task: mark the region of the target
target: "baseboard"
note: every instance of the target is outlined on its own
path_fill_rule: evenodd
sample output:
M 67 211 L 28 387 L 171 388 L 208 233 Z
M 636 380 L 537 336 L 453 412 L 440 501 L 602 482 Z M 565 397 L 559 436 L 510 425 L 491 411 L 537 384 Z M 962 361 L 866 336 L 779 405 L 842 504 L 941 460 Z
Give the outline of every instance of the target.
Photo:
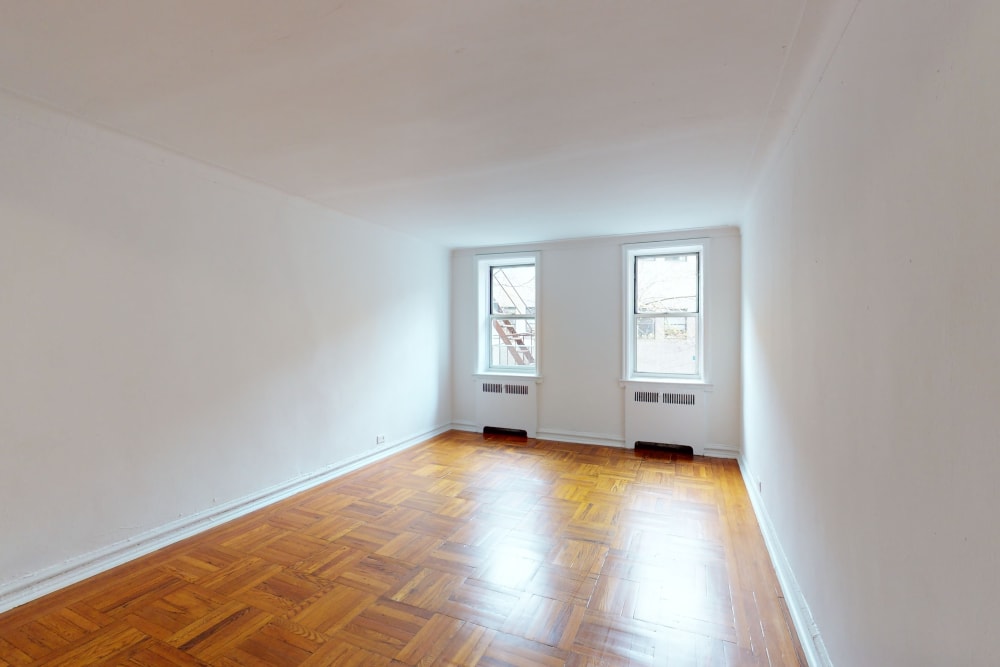
M 605 434 L 585 432 L 566 431 L 553 429 L 536 431 L 536 439 L 554 441 L 621 448 L 626 447 L 623 439 L 611 434 Z M 480 433 L 483 429 L 473 422 L 461 421 L 456 421 L 451 423 L 451 428 L 455 430 Z
M 566 431 L 554 429 L 538 430 L 535 439 L 565 442 L 576 444 L 583 444 L 624 448 L 625 444 L 623 439 L 611 434 L 607 434 L 584 432 Z M 451 423 L 451 429 L 470 432 L 482 432 L 482 428 L 473 422 L 461 421 L 456 421 Z
M 537 439 L 565 442 L 577 444 L 584 444 L 595 445 L 619 448 L 627 448 L 624 439 L 615 435 L 598 433 L 567 431 L 555 429 L 547 429 L 545 430 L 538 430 L 536 435 Z
M 557 429 L 537 430 L 536 439 L 544 440 L 622 448 L 629 448 L 623 438 L 613 434 L 569 431 Z M 731 459 L 740 459 L 740 449 L 721 444 L 706 445 L 702 450 L 701 455 L 711 457 Z M 455 430 L 473 432 L 481 432 L 481 428 L 472 422 L 462 421 L 456 421 L 451 423 L 451 428 Z
M 741 453 L 738 459 L 750 500 L 789 610 L 794 627 L 810 667 L 834 667 L 811 611 L 799 586 L 776 533 L 756 484 L 752 482 L 755 478 Z
M 708 457 L 740 460 L 741 454 L 740 450 L 726 445 L 718 444 L 714 444 L 712 445 L 706 445 L 702 450 L 702 455 Z
M 481 432 L 481 428 L 473 422 L 461 421 L 455 421 L 450 424 L 450 428 L 453 430 L 468 432 Z
M 120 565 L 294 495 L 402 451 L 453 428 L 451 423 L 377 449 L 372 450 L 320 470 L 287 481 L 250 495 L 177 520 L 108 546 L 0 585 L 0 613 L 6 611 Z

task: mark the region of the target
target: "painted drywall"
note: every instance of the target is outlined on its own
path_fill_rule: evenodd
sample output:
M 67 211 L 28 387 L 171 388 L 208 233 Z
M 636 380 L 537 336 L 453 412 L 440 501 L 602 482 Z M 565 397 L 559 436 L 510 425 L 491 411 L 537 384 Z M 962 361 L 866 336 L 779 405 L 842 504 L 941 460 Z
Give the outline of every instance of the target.
M 951 3 L 892 1 L 859 4 L 807 106 L 752 203 L 744 230 L 743 321 L 745 460 L 762 487 L 764 505 L 834 664 L 855 667 L 1000 664 L 994 626 L 1000 613 L 1000 579 L 997 575 L 1000 438 L 997 332 L 1000 328 L 1000 273 L 997 269 L 1000 199 L 1000 4 L 984 0 Z
M 375 449 L 377 433 L 390 445 L 450 423 L 449 324 L 449 256 L 446 250 L 385 229 L 344 218 L 322 208 L 4 94 L 0 98 L 0 554 L 0 586 L 177 520 Z
M 176 9 L 171 2 L 7 2 L 0 23 L 0 83 L 56 106 L 367 219 L 455 247 L 614 233 L 656 231 L 733 220 L 743 205 L 756 142 L 788 91 L 775 85 L 796 63 L 802 11 L 803 0 L 701 1 L 409 2 L 212 0 Z
M 514 247 L 455 250 L 452 256 L 453 413 L 456 423 L 471 426 L 475 424 L 474 383 L 477 354 L 477 254 L 525 250 L 539 250 L 539 358 L 542 381 L 538 388 L 539 411 L 538 424 L 539 437 L 624 445 L 624 420 L 622 376 L 623 243 L 691 238 L 691 232 L 653 235 L 596 238 Z M 740 443 L 740 370 L 739 347 L 740 309 L 740 238 L 733 228 L 697 233 L 712 236 L 705 284 L 707 307 L 711 309 L 706 354 L 713 391 L 711 396 L 709 442 L 736 451 Z

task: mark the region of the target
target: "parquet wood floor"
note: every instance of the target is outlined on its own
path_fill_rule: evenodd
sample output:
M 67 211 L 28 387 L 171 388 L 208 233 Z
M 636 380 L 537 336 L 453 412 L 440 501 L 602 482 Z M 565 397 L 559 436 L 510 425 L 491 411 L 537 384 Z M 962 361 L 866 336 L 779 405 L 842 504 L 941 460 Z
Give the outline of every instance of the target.
M 733 461 L 451 432 L 370 466 L 0 616 L 0 665 L 150 665 L 231 667 L 242 665 L 448 666 L 804 665 L 737 465 Z

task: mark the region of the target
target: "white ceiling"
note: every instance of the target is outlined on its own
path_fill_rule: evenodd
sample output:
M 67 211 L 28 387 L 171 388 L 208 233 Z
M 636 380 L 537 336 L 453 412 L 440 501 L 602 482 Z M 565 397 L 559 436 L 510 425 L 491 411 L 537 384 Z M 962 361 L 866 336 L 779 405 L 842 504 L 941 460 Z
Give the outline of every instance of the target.
M 654 231 L 738 223 L 767 150 L 777 135 L 813 52 L 808 43 L 822 21 L 822 2 L 803 0 L 57 0 L 0 0 L 0 86 L 89 120 L 307 198 L 344 213 L 454 247 Z

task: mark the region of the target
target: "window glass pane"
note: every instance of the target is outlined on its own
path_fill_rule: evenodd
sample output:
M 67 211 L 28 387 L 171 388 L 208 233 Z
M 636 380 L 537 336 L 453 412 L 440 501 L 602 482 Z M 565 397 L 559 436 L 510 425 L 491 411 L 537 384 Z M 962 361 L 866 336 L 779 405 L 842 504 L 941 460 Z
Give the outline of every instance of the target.
M 648 256 L 639 256 L 635 258 L 635 313 L 690 312 L 699 312 L 698 296 L 699 282 L 698 253 L 686 253 Z
M 510 319 L 500 316 L 491 318 L 491 367 L 533 367 L 535 363 L 535 318 L 514 318 Z
M 491 267 L 491 283 L 490 287 L 491 303 L 491 314 L 535 315 L 535 265 L 521 265 L 519 266 L 503 266 Z
M 643 373 L 673 374 L 682 375 L 697 375 L 699 371 L 698 348 L 698 316 L 661 317 L 636 317 L 635 347 L 636 363 L 635 371 Z

